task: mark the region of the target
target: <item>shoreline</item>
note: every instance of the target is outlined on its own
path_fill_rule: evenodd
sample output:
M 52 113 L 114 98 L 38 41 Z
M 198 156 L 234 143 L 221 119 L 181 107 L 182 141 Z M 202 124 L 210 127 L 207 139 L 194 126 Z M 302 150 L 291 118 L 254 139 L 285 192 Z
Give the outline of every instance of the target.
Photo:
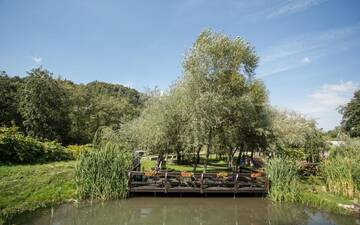
M 44 164 L 28 165 L 14 165 L 12 166 L 0 165 L 0 176 L 1 180 L 0 189 L 0 205 L 1 209 L 0 220 L 0 224 L 4 224 L 10 219 L 23 213 L 34 211 L 39 209 L 57 206 L 66 203 L 78 203 L 76 196 L 76 190 L 74 176 L 75 161 L 70 161 L 66 162 L 57 162 Z M 336 213 L 344 215 L 357 215 L 358 206 L 350 200 L 332 194 L 313 192 L 305 190 L 302 194 L 301 200 L 292 203 L 299 204 L 332 213 Z

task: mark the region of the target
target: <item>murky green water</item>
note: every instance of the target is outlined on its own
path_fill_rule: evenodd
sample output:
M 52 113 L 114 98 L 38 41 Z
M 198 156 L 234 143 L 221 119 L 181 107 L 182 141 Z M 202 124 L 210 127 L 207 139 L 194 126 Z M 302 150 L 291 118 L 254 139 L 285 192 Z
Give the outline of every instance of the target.
M 121 201 L 108 201 L 103 203 L 87 204 L 83 204 L 78 206 L 70 205 L 65 205 L 52 209 L 43 210 L 16 218 L 12 224 L 47 225 L 186 225 L 264 225 L 278 225 L 309 224 L 320 225 L 331 224 L 348 225 L 360 224 L 360 219 L 355 217 L 338 215 L 320 212 L 315 210 L 294 205 L 284 204 L 274 204 L 264 199 L 257 198 L 164 198 L 137 197 Z

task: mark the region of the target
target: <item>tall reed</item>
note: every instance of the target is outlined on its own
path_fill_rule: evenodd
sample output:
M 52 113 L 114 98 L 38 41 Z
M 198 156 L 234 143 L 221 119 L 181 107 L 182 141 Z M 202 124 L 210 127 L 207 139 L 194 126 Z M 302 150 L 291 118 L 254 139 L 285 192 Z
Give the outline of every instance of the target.
M 321 164 L 321 171 L 326 184 L 327 190 L 332 193 L 349 198 L 360 197 L 360 138 L 351 138 L 346 136 L 342 136 L 341 139 L 343 142 L 338 146 L 331 148 L 330 153 L 328 158 L 324 160 Z
M 269 196 L 272 200 L 276 201 L 280 201 L 294 202 L 298 200 L 300 194 L 300 190 L 298 170 L 297 162 L 287 158 L 274 158 L 267 161 L 265 167 L 266 172 L 270 181 L 270 189 Z
M 359 162 L 357 162 L 352 158 L 340 156 L 336 156 L 325 160 L 322 162 L 321 169 L 328 191 L 339 195 L 352 198 L 354 197 L 357 191 L 357 175 L 359 167 Z
M 80 198 L 83 199 L 87 198 L 94 199 L 98 198 L 103 199 L 123 198 L 127 196 L 128 171 L 131 167 L 132 163 L 132 152 L 123 143 L 117 133 L 108 128 L 104 128 L 98 131 L 94 139 L 93 148 L 91 151 L 87 151 L 80 155 L 80 157 L 76 166 L 75 174 L 77 187 L 77 192 Z

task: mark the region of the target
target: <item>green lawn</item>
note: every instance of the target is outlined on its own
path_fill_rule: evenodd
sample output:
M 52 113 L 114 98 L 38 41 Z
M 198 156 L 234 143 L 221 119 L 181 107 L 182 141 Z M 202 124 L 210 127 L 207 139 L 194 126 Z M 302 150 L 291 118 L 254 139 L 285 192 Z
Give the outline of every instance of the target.
M 68 162 L 58 162 L 39 165 L 0 166 L 0 224 L 5 222 L 6 218 L 27 211 L 34 210 L 38 208 L 52 205 L 67 201 L 75 198 L 76 189 L 74 181 L 74 161 Z
M 212 158 L 209 161 L 209 166 L 208 164 L 207 172 L 222 172 L 229 171 L 225 162 L 221 160 L 216 160 Z M 177 171 L 183 171 L 192 172 L 193 170 L 193 166 L 188 164 L 180 165 L 178 165 L 168 160 L 167 165 L 167 169 Z M 142 170 L 146 171 L 153 170 L 155 167 L 156 162 L 155 160 L 153 161 L 147 158 L 143 158 L 141 161 L 141 166 Z M 197 167 L 196 172 L 203 172 L 204 167 L 203 163 L 200 163 Z

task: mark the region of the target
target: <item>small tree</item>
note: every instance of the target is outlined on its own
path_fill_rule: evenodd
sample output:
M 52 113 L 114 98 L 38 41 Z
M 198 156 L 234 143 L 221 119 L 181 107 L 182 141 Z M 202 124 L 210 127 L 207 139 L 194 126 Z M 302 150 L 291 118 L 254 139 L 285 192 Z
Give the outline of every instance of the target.
M 306 118 L 300 114 L 294 112 L 273 110 L 273 128 L 274 140 L 272 148 L 274 154 L 281 156 L 285 156 L 290 157 L 295 159 L 306 160 L 309 162 L 318 162 L 321 151 L 325 150 L 326 145 L 323 136 L 322 132 L 316 126 L 316 121 Z

